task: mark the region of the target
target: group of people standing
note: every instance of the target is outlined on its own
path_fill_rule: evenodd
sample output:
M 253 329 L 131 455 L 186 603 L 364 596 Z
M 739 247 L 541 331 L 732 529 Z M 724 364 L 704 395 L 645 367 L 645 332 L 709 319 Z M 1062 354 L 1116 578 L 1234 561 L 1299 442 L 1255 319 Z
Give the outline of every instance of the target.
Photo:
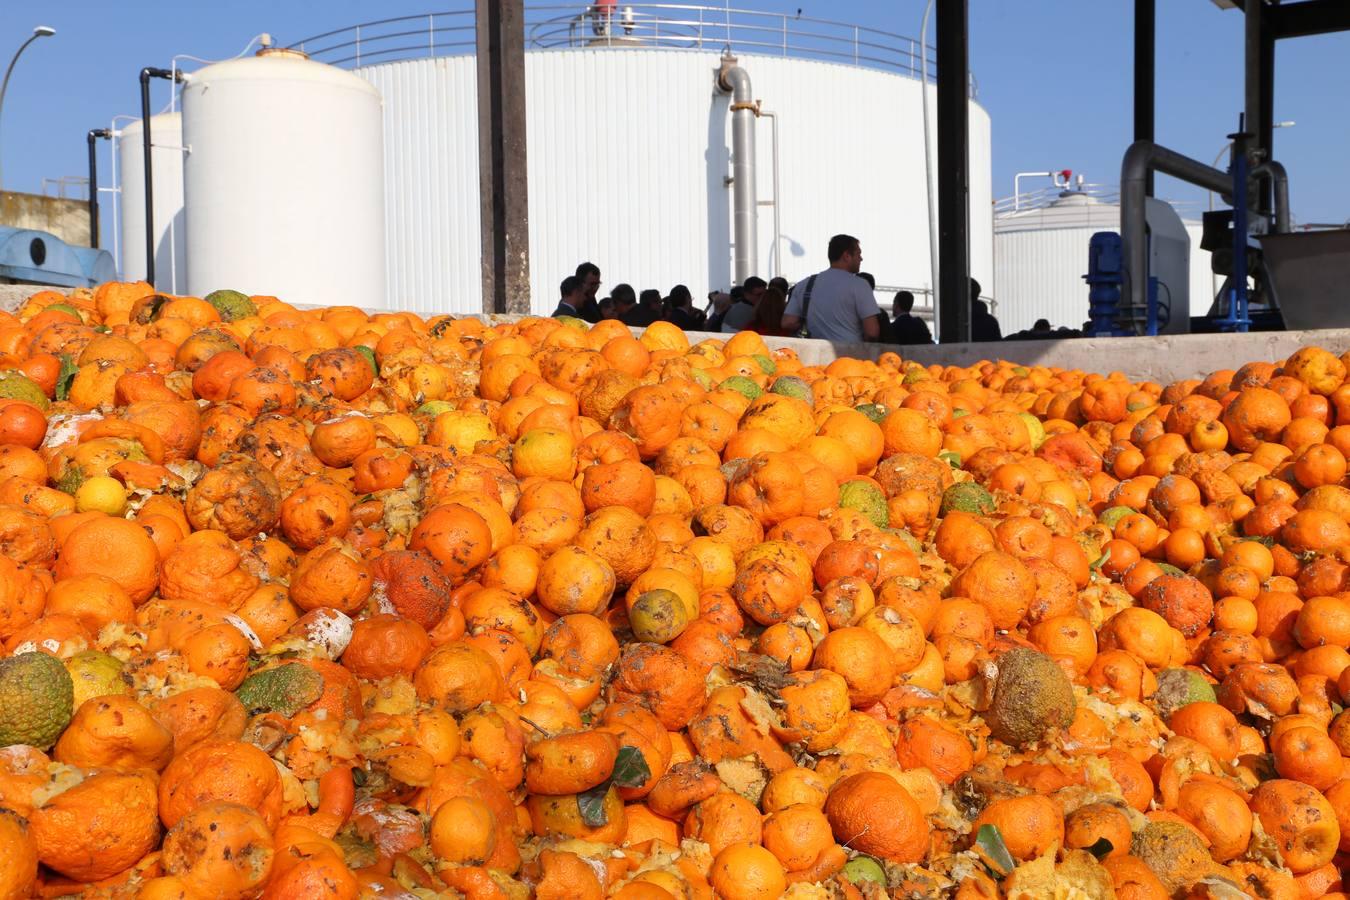
M 849 234 L 832 236 L 827 249 L 828 267 L 793 286 L 780 276 L 767 281 L 754 275 L 727 292 L 710 292 L 706 311 L 695 308 L 689 287 L 677 284 L 666 298 L 656 289 L 643 290 L 639 296 L 630 284 L 618 284 L 605 299 L 596 299 L 602 282 L 599 267 L 586 261 L 561 283 L 559 304 L 551 315 L 575 317 L 592 323 L 615 318 L 632 327 L 644 327 L 663 319 L 685 330 L 734 333 L 745 329 L 769 336 L 803 336 L 840 343 L 876 342 L 903 345 L 932 344 L 933 338 L 926 321 L 913 314 L 914 296 L 910 291 L 898 291 L 893 298 L 891 316 L 887 316 L 876 303 L 874 278 L 861 270 L 862 254 L 860 241 Z M 998 341 L 1002 336 L 998 321 L 979 298 L 980 284 L 971 279 L 972 333 L 973 341 Z
M 704 326 L 704 312 L 695 308 L 692 295 L 686 285 L 676 285 L 664 299 L 658 289 L 645 289 L 640 294 L 628 283 L 617 284 L 607 297 L 597 298 L 601 284 L 601 269 L 589 260 L 578 265 L 574 274 L 561 281 L 559 303 L 551 315 L 555 317 L 574 317 L 593 324 L 605 319 L 616 319 L 631 327 L 646 327 L 656 321 L 668 321 L 685 330 L 701 330 Z

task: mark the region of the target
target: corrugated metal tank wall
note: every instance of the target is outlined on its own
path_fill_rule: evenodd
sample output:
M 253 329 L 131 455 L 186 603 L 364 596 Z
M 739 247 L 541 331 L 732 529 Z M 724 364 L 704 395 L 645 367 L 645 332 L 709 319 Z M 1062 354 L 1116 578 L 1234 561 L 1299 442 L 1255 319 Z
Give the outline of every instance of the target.
M 718 54 L 698 51 L 592 49 L 526 53 L 530 194 L 531 276 L 535 311 L 546 312 L 556 303 L 558 282 L 585 258 L 600 265 L 607 286 L 626 280 L 639 289 L 687 284 L 697 296 L 731 282 L 731 236 L 729 99 L 713 87 Z M 913 79 L 857 67 L 775 57 L 741 56 L 764 108 L 779 112 L 783 273 L 794 280 L 825 267 L 825 245 L 832 233 L 848 231 L 863 240 L 865 267 L 882 284 L 926 286 L 929 282 L 920 85 Z M 474 312 L 481 308 L 475 63 L 471 57 L 396 62 L 356 70 L 383 94 L 390 304 L 403 310 Z M 971 104 L 972 268 L 976 277 L 989 284 L 993 273 L 988 114 Z M 757 129 L 758 193 L 763 203 L 772 200 L 770 123 L 762 118 Z M 766 277 L 772 271 L 773 209 L 765 204 L 759 211 L 759 268 Z M 845 105 L 872 111 L 867 117 L 842 113 Z M 841 104 L 841 98 L 867 98 L 866 104 Z

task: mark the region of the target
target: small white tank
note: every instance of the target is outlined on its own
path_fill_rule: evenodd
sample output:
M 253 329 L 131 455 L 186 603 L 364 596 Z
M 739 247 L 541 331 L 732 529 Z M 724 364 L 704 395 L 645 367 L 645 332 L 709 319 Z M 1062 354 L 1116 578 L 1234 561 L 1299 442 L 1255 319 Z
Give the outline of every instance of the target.
M 188 242 L 188 292 L 199 296 L 221 287 L 274 296 L 293 304 L 383 306 L 385 301 L 385 249 L 381 94 L 356 75 L 313 61 L 294 51 L 266 50 L 253 57 L 213 64 L 190 75 L 183 91 L 183 131 L 188 150 L 184 171 Z
M 184 162 L 181 114 L 174 112 L 151 117 L 152 157 L 154 188 L 154 212 L 156 281 L 158 289 L 170 293 L 179 294 L 187 291 L 186 254 L 187 247 L 183 211 L 184 191 L 183 168 Z M 120 270 L 125 280 L 141 280 L 145 275 L 144 159 L 142 122 L 137 119 L 122 126 L 118 136 L 118 164 L 121 188 L 119 200 L 120 222 Z

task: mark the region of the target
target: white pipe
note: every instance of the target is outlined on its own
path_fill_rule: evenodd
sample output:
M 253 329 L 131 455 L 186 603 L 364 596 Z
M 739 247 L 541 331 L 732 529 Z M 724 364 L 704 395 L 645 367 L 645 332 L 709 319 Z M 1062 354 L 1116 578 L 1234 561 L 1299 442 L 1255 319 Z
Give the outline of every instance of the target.
M 121 193 L 119 175 L 117 166 L 118 154 L 117 144 L 120 139 L 120 134 L 116 129 L 115 117 L 109 124 L 109 144 L 111 155 L 109 172 L 111 180 L 112 200 L 111 211 L 113 242 L 112 254 L 119 278 L 123 277 L 123 270 L 120 252 L 120 197 Z
M 781 255 L 781 227 L 780 204 L 779 175 L 779 142 L 778 113 L 761 110 L 760 115 L 770 119 L 772 124 L 772 168 L 773 224 L 774 229 L 773 242 L 773 276 L 782 276 Z
M 1016 174 L 1014 180 L 1014 211 L 1020 210 L 1020 180 L 1024 177 L 1050 177 L 1054 186 L 1061 186 L 1058 180 L 1059 172 L 1051 171 L 1039 171 L 1035 172 L 1021 172 Z
M 933 150 L 930 137 L 929 94 L 927 63 L 927 37 L 929 20 L 935 0 L 927 0 L 921 28 L 919 53 L 920 59 L 926 192 L 928 209 L 930 272 L 929 292 L 934 312 L 934 329 L 936 334 L 939 326 L 940 307 L 938 291 L 938 226 L 933 178 Z

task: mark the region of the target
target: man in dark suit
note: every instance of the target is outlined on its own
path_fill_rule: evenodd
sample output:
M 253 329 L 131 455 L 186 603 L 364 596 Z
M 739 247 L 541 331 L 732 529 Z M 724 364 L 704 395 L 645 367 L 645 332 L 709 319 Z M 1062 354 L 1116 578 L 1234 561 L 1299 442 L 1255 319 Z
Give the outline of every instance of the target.
M 560 284 L 560 300 L 557 307 L 552 313 L 552 317 L 579 317 L 579 313 L 585 298 L 585 294 L 582 280 L 574 276 L 567 276 Z
M 654 289 L 644 289 L 641 293 L 638 305 L 631 307 L 619 317 L 628 326 L 644 328 L 661 319 L 661 296 L 659 291 Z
M 574 274 L 581 283 L 583 294 L 582 302 L 577 306 L 577 316 L 590 323 L 594 324 L 601 320 L 597 297 L 597 293 L 602 283 L 600 268 L 593 263 L 587 261 L 578 265 Z
M 892 339 L 888 342 L 905 345 L 932 344 L 932 336 L 926 323 L 917 316 L 912 315 L 914 297 L 911 291 L 900 290 L 893 297 L 893 320 L 891 324 Z
M 1002 337 L 1000 325 L 996 317 L 991 314 L 986 304 L 980 300 L 981 286 L 973 277 L 970 281 L 971 322 L 972 342 L 979 342 L 1001 341 Z

